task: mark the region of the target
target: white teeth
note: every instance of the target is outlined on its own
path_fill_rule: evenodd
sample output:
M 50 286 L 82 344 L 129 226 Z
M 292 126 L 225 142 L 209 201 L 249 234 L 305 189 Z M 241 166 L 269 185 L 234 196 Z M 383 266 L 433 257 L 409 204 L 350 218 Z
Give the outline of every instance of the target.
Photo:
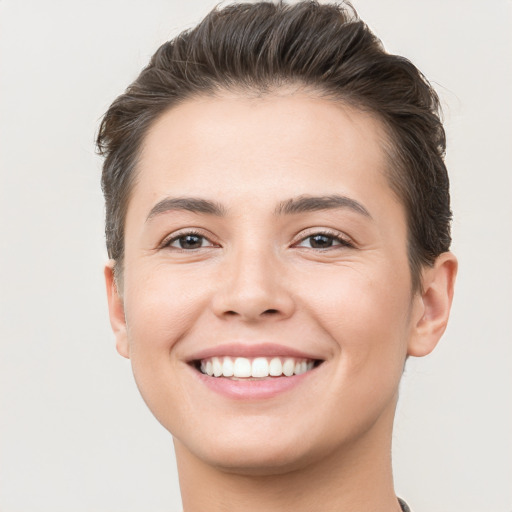
M 307 362 L 305 361 L 300 362 L 296 363 L 295 367 L 294 372 L 296 375 L 299 375 L 306 372 L 307 370 Z
M 220 377 L 223 373 L 223 365 L 220 360 L 219 358 L 215 357 L 213 359 L 212 357 L 213 375 L 216 377 Z
M 254 359 L 252 363 L 252 368 L 251 377 L 268 377 L 269 373 L 269 365 L 267 359 L 262 357 Z
M 272 376 L 281 376 L 283 372 L 282 369 L 282 363 L 280 359 L 278 358 L 274 358 L 270 361 L 269 368 L 269 375 Z
M 284 361 L 283 366 L 283 374 L 286 376 L 292 376 L 294 372 L 295 366 L 295 361 L 289 358 Z
M 234 368 L 234 376 L 243 378 L 246 377 L 251 377 L 252 371 L 251 363 L 249 359 L 241 357 L 235 359 Z
M 222 374 L 225 377 L 232 377 L 234 374 L 234 365 L 233 360 L 229 357 L 224 357 L 223 361 Z
M 257 357 L 253 359 L 242 357 L 233 358 L 227 356 L 223 357 L 213 357 L 209 359 L 200 360 L 200 371 L 204 374 L 215 377 L 256 378 L 262 378 L 300 375 L 314 368 L 314 361 L 301 359 L 273 357 L 272 359 L 264 357 Z

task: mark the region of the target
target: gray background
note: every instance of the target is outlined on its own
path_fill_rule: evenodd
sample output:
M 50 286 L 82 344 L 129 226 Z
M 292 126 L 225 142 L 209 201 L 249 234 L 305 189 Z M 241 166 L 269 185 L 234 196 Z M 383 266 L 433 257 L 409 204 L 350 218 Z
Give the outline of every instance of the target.
M 132 0 L 73 1 L 0 0 L 0 261 L 0 512 L 155 512 L 181 509 L 170 435 L 148 413 L 133 383 L 129 363 L 116 354 L 108 320 L 102 273 L 106 254 L 103 244 L 103 204 L 99 186 L 100 162 L 92 145 L 99 119 L 110 103 L 137 74 L 160 43 L 198 21 L 216 1 Z M 415 512 L 512 512 L 511 390 L 512 386 L 512 174 L 511 170 L 512 122 L 512 1 L 354 0 L 355 7 L 391 51 L 407 56 L 435 83 L 444 105 L 449 147 L 447 161 L 451 173 L 454 211 L 454 250 L 460 258 L 460 271 L 450 327 L 433 356 L 408 362 L 395 430 L 394 457 L 397 492 L 409 501 Z

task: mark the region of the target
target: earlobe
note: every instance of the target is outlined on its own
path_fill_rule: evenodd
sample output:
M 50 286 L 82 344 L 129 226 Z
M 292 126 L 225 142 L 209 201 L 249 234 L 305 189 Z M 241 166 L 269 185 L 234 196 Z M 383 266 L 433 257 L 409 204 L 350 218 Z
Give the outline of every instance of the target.
M 110 321 L 112 329 L 114 333 L 116 341 L 116 348 L 119 354 L 129 359 L 129 346 L 128 342 L 123 300 L 120 294 L 114 275 L 114 260 L 111 260 L 105 265 L 104 272 L 108 304 Z
M 432 267 L 426 268 L 422 276 L 423 289 L 418 298 L 419 303 L 418 312 L 414 322 L 412 334 L 408 344 L 408 355 L 419 357 L 427 355 L 433 351 L 446 328 L 453 298 L 454 286 L 458 265 L 456 257 L 449 251 L 440 255 Z

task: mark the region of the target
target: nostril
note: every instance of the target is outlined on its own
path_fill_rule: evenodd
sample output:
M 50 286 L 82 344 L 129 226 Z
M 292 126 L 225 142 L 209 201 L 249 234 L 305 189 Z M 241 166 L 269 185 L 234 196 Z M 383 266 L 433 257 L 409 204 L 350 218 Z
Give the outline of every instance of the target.
M 263 312 L 263 315 L 271 315 L 279 313 L 277 309 L 268 309 Z

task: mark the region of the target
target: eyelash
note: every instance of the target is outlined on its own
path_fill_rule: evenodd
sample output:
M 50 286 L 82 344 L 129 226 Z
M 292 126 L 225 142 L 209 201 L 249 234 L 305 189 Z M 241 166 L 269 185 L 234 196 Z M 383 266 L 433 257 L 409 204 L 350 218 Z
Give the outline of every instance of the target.
M 322 251 L 331 250 L 342 247 L 345 248 L 354 248 L 354 244 L 349 239 L 338 232 L 327 230 L 323 229 L 325 230 L 313 231 L 306 235 L 308 236 L 302 236 L 300 240 L 292 245 L 296 246 L 303 242 L 316 236 L 323 236 L 332 239 L 333 242 L 338 242 L 338 245 L 331 246 L 326 248 L 302 247 L 308 249 Z
M 306 249 L 322 251 L 330 250 L 341 247 L 348 248 L 354 248 L 353 243 L 339 233 L 327 230 L 321 230 L 312 232 L 306 236 L 301 237 L 298 241 L 293 243 L 291 247 L 300 247 L 299 244 L 316 236 L 323 236 L 333 240 L 339 244 L 332 246 L 332 245 L 326 248 L 302 247 Z M 216 245 L 211 240 L 199 231 L 193 230 L 188 230 L 163 241 L 160 246 L 160 248 L 170 248 L 178 251 L 187 252 L 196 251 L 206 247 L 202 247 L 191 249 L 186 249 L 182 247 L 172 247 L 172 244 L 188 236 L 197 237 L 210 243 L 210 247 Z
M 204 234 L 198 231 L 194 230 L 187 230 L 164 240 L 159 248 L 170 248 L 174 250 L 185 252 L 189 252 L 204 248 L 204 247 L 193 249 L 185 249 L 181 247 L 172 247 L 173 243 L 185 238 L 189 236 L 194 236 L 207 241 L 211 244 L 215 245 Z

